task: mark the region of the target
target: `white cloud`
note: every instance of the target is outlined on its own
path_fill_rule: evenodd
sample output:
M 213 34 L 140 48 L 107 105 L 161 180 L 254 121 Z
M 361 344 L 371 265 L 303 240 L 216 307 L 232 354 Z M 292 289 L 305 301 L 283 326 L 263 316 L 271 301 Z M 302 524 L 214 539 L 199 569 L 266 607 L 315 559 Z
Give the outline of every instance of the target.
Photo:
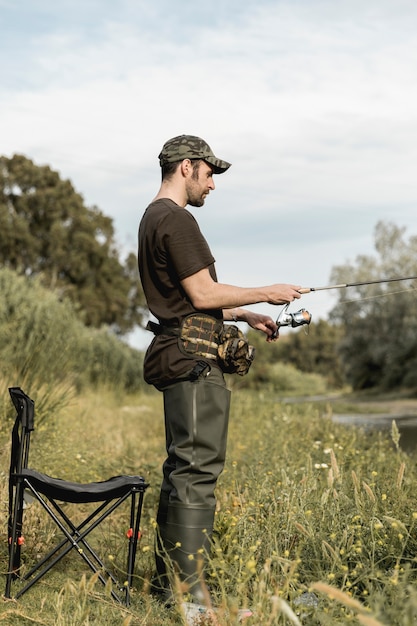
M 371 250 L 374 224 L 382 218 L 413 228 L 416 199 L 415 177 L 417 116 L 417 41 L 414 34 L 417 10 L 414 0 L 320 1 L 215 1 L 206 6 L 185 1 L 172 8 L 172 2 L 103 1 L 43 3 L 27 3 L 18 20 L 8 20 L 7 35 L 0 44 L 0 52 L 11 61 L 3 73 L 0 125 L 3 155 L 21 151 L 39 163 L 47 163 L 71 180 L 90 205 L 94 204 L 113 217 L 122 244 L 134 247 L 136 227 L 140 214 L 159 186 L 157 155 L 165 139 L 185 131 L 205 137 L 220 156 L 234 163 L 229 173 L 217 179 L 217 189 L 198 216 L 211 244 L 218 250 L 219 275 L 228 274 L 237 282 L 274 280 L 277 255 L 281 280 L 290 272 L 292 281 L 327 282 L 332 266 Z M 18 11 L 14 4 L 0 1 L 4 15 Z

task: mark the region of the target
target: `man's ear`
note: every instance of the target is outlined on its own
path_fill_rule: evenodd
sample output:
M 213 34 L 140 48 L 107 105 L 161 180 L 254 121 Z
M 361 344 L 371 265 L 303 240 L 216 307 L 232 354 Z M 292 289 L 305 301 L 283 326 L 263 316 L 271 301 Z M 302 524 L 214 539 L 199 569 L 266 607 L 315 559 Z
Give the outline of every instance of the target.
M 183 176 L 185 177 L 189 176 L 192 171 L 192 164 L 190 159 L 184 159 L 180 164 L 180 169 Z

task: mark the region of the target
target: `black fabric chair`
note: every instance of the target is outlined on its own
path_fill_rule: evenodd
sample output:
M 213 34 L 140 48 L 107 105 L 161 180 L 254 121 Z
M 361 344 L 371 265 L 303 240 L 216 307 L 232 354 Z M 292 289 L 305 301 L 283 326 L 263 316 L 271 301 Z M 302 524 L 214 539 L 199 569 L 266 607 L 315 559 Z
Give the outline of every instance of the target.
M 85 484 L 75 483 L 55 478 L 28 468 L 30 440 L 31 434 L 34 429 L 34 402 L 18 387 L 11 387 L 9 392 L 17 413 L 12 435 L 12 445 L 9 484 L 9 510 L 8 527 L 9 549 L 9 566 L 6 575 L 6 599 L 11 597 L 12 582 L 19 578 L 23 584 L 14 595 L 15 599 L 19 598 L 37 582 L 68 553 L 73 549 L 88 565 L 105 586 L 111 579 L 111 595 L 116 601 L 129 605 L 138 541 L 140 537 L 140 524 L 144 494 L 148 485 L 141 476 L 116 476 L 105 481 Z M 87 540 L 87 536 L 128 498 L 131 499 L 129 521 L 126 578 L 121 584 L 116 579 Z M 24 519 L 24 490 L 29 490 L 62 532 L 64 538 L 27 573 L 21 574 L 21 550 L 24 543 L 23 531 Z M 80 523 L 74 524 L 63 509 L 62 503 L 72 503 L 79 504 L 92 503 L 93 511 Z

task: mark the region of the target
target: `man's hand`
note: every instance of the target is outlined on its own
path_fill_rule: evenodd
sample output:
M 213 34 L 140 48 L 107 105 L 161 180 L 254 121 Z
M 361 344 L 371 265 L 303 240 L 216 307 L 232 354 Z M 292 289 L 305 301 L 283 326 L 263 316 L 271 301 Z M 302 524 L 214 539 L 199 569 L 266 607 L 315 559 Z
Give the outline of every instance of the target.
M 268 288 L 270 295 L 268 301 L 269 304 L 276 305 L 286 304 L 292 302 L 296 299 L 299 299 L 301 296 L 300 292 L 301 286 L 297 285 L 287 284 L 274 284 Z
M 277 325 L 270 316 L 256 313 L 246 310 L 241 310 L 241 314 L 239 317 L 239 319 L 246 322 L 250 326 L 254 329 L 259 330 L 263 332 L 267 335 L 266 340 L 268 342 L 272 342 L 278 340 L 278 332 L 274 338 L 273 336 L 278 329 Z

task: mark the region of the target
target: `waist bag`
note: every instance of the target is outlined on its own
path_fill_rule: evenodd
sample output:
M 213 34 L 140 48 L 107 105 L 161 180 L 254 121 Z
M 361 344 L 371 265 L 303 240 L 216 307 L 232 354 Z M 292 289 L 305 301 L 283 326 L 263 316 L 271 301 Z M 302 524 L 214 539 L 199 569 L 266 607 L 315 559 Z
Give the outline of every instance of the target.
M 243 334 L 236 325 L 224 325 L 221 334 L 218 349 L 218 359 L 224 373 L 236 373 L 242 377 L 247 374 L 255 356 L 255 348 L 248 343 Z
M 188 354 L 213 359 L 217 358 L 219 342 L 223 326 L 222 322 L 211 316 L 203 314 L 191 314 L 184 318 L 179 330 L 179 334 L 180 348 Z
M 149 321 L 147 328 L 158 335 L 162 334 L 177 336 L 180 350 L 185 354 L 215 360 L 225 373 L 236 373 L 241 376 L 246 375 L 255 356 L 255 348 L 249 345 L 241 331 L 235 325 L 225 325 L 219 320 L 209 315 L 196 313 L 189 315 L 184 318 L 180 327 L 166 327 Z

